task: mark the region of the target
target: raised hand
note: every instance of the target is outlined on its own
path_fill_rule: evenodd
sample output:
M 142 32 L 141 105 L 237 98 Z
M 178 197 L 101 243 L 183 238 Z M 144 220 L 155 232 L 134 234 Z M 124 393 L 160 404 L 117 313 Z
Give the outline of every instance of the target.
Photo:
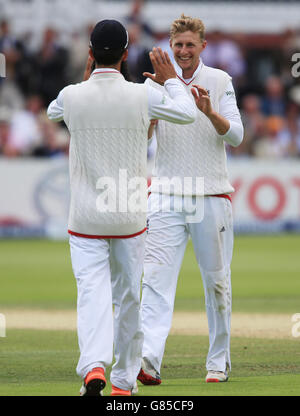
M 210 98 L 207 91 L 203 88 L 198 85 L 194 84 L 192 90 L 191 88 L 191 92 L 194 98 L 196 105 L 200 111 L 202 111 L 208 118 L 213 112 L 213 111 L 211 103 Z
M 176 78 L 177 74 L 167 52 L 163 52 L 161 48 L 154 48 L 149 54 L 150 58 L 155 74 L 153 74 L 146 72 L 143 73 L 144 76 L 149 78 L 158 84 L 163 85 L 165 81 L 171 78 Z
M 198 85 L 193 85 L 193 88 L 191 90 L 193 96 L 197 107 L 202 112 L 207 116 L 213 125 L 216 130 L 218 134 L 223 135 L 227 133 L 230 127 L 230 122 L 222 116 L 213 110 L 208 92 L 203 88 Z

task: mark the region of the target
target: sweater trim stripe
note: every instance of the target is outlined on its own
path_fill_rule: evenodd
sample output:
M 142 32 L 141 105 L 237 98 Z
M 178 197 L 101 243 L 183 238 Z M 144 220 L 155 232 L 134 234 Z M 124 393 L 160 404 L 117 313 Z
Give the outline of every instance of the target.
M 93 239 L 123 239 L 132 238 L 142 234 L 148 229 L 146 228 L 142 229 L 144 230 L 138 232 L 134 234 L 128 235 L 115 235 L 111 236 L 107 235 L 88 235 L 74 232 L 70 230 L 68 230 L 68 232 L 71 236 L 72 235 L 79 237 Z
M 193 82 L 196 77 L 195 77 L 188 83 L 186 83 L 178 74 L 177 76 L 184 84 L 188 86 L 189 85 Z
M 107 71 L 93 72 L 92 75 L 107 74 L 107 73 L 120 74 L 120 72 L 116 70 L 117 71 Z
M 217 197 L 224 198 L 228 199 L 231 203 L 232 201 L 232 199 L 230 195 L 228 194 L 218 194 L 214 195 L 205 195 L 211 197 Z

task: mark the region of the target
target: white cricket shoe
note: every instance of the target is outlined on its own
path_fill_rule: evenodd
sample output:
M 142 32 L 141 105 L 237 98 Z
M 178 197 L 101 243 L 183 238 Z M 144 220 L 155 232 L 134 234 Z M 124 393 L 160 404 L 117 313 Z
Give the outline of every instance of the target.
M 227 382 L 228 380 L 228 376 L 225 372 L 219 371 L 211 371 L 209 370 L 207 375 L 206 377 L 206 381 L 207 383 L 214 382 Z

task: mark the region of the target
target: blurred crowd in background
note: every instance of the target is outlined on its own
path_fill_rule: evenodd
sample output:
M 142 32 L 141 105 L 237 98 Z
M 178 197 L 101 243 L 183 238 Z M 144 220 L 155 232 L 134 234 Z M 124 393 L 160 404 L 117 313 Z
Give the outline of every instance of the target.
M 267 158 L 300 157 L 300 77 L 292 77 L 292 55 L 300 50 L 300 27 L 299 31 L 289 30 L 281 34 L 267 35 L 228 34 L 215 31 L 206 34 L 207 47 L 201 56 L 206 65 L 222 69 L 232 76 L 234 86 L 245 129 L 245 137 L 243 143 L 237 148 L 227 147 L 229 157 L 263 157 Z M 51 27 L 46 28 L 41 35 L 40 44 L 33 46 L 32 33 L 24 33 L 22 37 L 13 35 L 9 20 L 0 20 L 0 52 L 6 56 L 6 78 L 0 78 L 0 155 L 7 157 L 22 157 L 26 156 L 47 157 L 60 157 L 68 154 L 69 134 L 63 122 L 56 124 L 49 121 L 46 115 L 46 108 L 63 87 L 82 80 L 88 52 L 89 36 L 96 21 L 72 35 L 67 45 L 61 41 L 61 34 Z M 150 22 L 143 21 L 141 12 L 142 2 L 134 0 L 128 9 L 128 16 L 124 16 L 124 22 L 128 30 L 130 39 L 128 64 L 132 79 L 136 82 L 144 82 L 143 71 L 153 72 L 148 54 L 153 45 L 160 46 L 169 51 L 167 27 L 165 33 L 158 33 L 153 30 Z

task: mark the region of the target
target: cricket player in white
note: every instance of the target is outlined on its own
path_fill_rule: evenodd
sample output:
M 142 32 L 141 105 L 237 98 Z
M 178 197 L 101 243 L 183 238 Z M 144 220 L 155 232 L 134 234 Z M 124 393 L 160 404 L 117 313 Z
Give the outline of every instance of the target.
M 230 357 L 231 282 L 230 269 L 233 247 L 233 232 L 231 200 L 230 195 L 234 190 L 228 179 L 226 160 L 225 143 L 235 146 L 239 145 L 243 138 L 243 128 L 230 76 L 223 71 L 205 66 L 199 56 L 206 45 L 204 37 L 204 26 L 201 20 L 183 16 L 172 23 L 170 34 L 170 45 L 174 54 L 177 76 L 187 92 L 194 96 L 198 110 L 196 122 L 187 126 L 177 126 L 164 121 L 158 121 L 154 131 L 157 141 L 157 149 L 154 172 L 154 179 L 180 177 L 183 183 L 186 178 L 193 178 L 193 184 L 188 187 L 177 188 L 180 192 L 165 190 L 152 189 L 148 202 L 149 206 L 142 297 L 142 326 L 144 334 L 143 363 L 138 378 L 143 384 L 161 384 L 160 371 L 166 340 L 171 327 L 177 280 L 189 235 L 192 240 L 196 257 L 201 273 L 203 281 L 209 330 L 209 349 L 206 363 L 207 373 L 206 382 L 226 382 L 231 365 Z M 187 221 L 191 214 L 184 209 L 180 213 L 171 208 L 169 212 L 164 212 L 159 201 L 165 201 L 168 196 L 171 200 L 171 205 L 182 199 L 182 206 L 189 205 L 183 203 L 203 200 L 204 217 L 202 221 Z M 196 178 L 204 178 L 204 189 L 196 188 Z M 151 74 L 147 74 L 146 85 L 154 85 Z M 156 88 L 162 88 L 156 84 Z
M 128 35 L 126 29 L 116 20 L 103 20 L 96 25 L 91 35 L 89 65 L 94 58 L 97 67 L 86 81 L 65 87 L 48 108 L 48 117 L 54 121 L 64 120 L 71 134 L 69 159 L 71 196 L 68 229 L 69 227 L 72 266 L 77 283 L 78 292 L 77 307 L 80 356 L 76 371 L 84 381 L 81 395 L 101 395 L 106 383 L 105 368 L 111 364 L 114 351 L 115 361 L 111 373 L 112 395 L 131 395 L 141 364 L 143 336 L 140 315 L 140 281 L 143 269 L 146 211 L 126 209 L 130 201 L 125 188 L 131 179 L 139 178 L 144 180 L 145 188 L 139 196 L 147 201 L 147 135 L 150 119 L 159 118 L 175 123 L 192 123 L 196 116 L 196 105 L 176 77 L 176 73 L 169 57 L 160 50 L 154 48 L 151 59 L 159 81 L 165 83 L 165 91 L 161 92 L 150 86 L 127 82 L 120 71 L 128 55 Z M 121 186 L 122 178 L 119 172 L 126 172 L 127 182 Z M 110 206 L 106 205 L 107 200 L 112 202 Z

